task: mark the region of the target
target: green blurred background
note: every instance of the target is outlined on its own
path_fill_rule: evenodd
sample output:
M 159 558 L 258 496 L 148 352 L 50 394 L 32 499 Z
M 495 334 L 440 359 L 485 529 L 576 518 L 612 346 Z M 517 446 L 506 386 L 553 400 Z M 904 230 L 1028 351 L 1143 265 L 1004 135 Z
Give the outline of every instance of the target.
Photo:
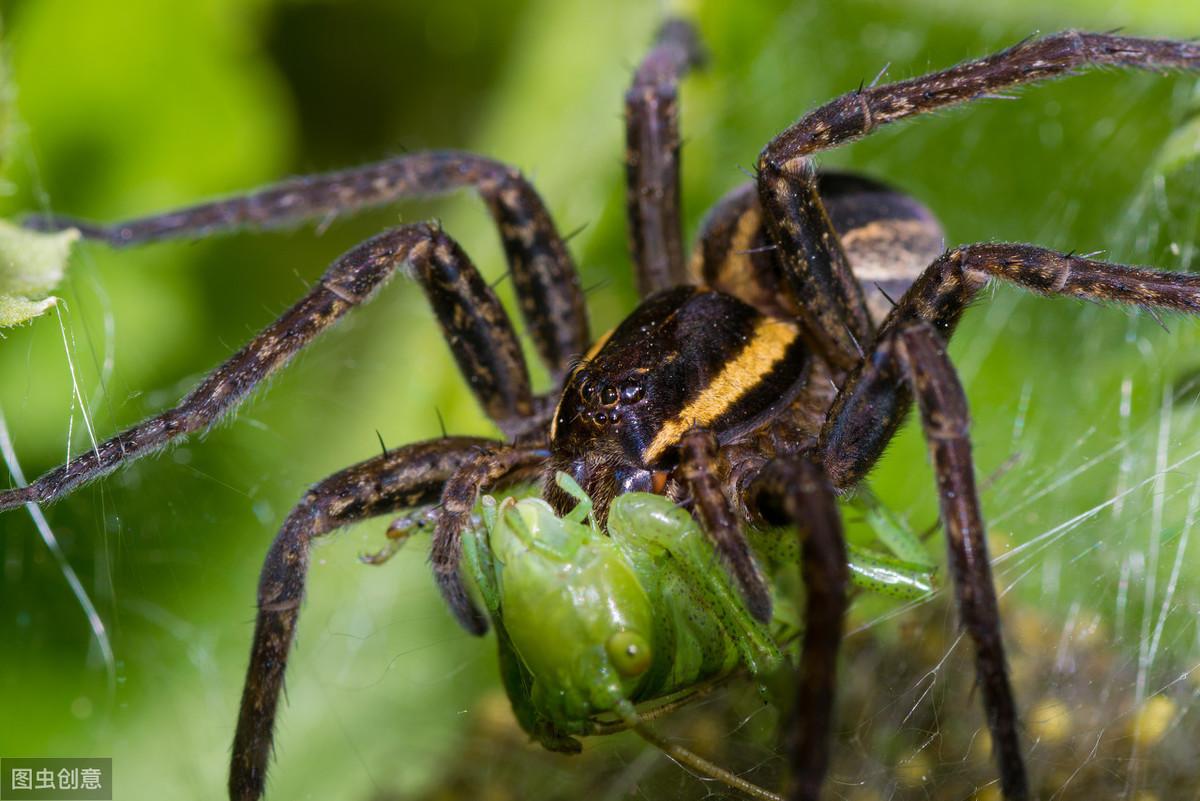
M 490 3 L 6 0 L 0 10 L 15 96 L 0 199 L 5 217 L 40 209 L 110 221 L 298 175 L 429 147 L 469 148 L 520 165 L 537 183 L 563 232 L 586 226 L 572 241 L 598 332 L 614 324 L 635 302 L 623 235 L 621 92 L 667 5 L 536 0 Z M 116 653 L 114 691 L 78 604 L 24 511 L 0 519 L 0 755 L 114 757 L 118 798 L 220 798 L 252 626 L 257 569 L 276 527 L 309 483 L 388 446 L 438 435 L 438 409 L 452 433 L 494 433 L 463 387 L 418 290 L 399 282 L 322 339 L 231 420 L 205 437 L 133 466 L 47 510 L 52 527 L 104 618 Z M 1113 781 L 1113 797 L 1173 798 L 1194 743 L 1200 568 L 1187 511 L 1197 480 L 1197 324 L 1110 309 L 1030 298 L 1000 286 L 968 315 L 952 348 L 974 408 L 976 456 L 995 544 L 1030 758 L 1046 795 L 1096 770 Z M 75 255 L 61 310 L 0 338 L 0 401 L 26 474 L 39 474 L 99 438 L 166 407 L 301 294 L 339 252 L 395 221 L 439 217 L 490 278 L 504 271 L 498 241 L 478 200 L 467 196 L 384 209 L 327 227 L 112 251 L 89 245 Z M 1195 269 L 1200 232 L 1200 96 L 1195 78 L 1104 71 L 890 129 L 821 159 L 897 183 L 924 199 L 944 221 L 950 243 L 1015 239 L 1173 269 Z M 355 799 L 444 793 L 459 777 L 529 760 L 533 768 L 494 776 L 489 797 L 574 797 L 573 763 L 479 742 L 478 716 L 496 708 L 493 644 L 463 635 L 439 603 L 419 546 L 377 570 L 355 559 L 379 544 L 386 521 L 373 521 L 317 547 L 278 734 L 271 797 Z M 685 215 L 689 238 L 708 204 L 743 179 L 763 143 L 808 108 L 873 78 L 886 63 L 894 80 L 992 51 L 1036 32 L 1074 26 L 1185 38 L 1200 34 L 1200 5 L 1171 2 L 854 2 L 694 2 L 684 8 L 700 26 L 713 63 L 683 87 Z M 912 611 L 867 598 L 852 614 L 840 751 L 829 798 L 986 797 L 966 755 L 982 720 L 954 642 L 953 613 L 940 601 Z M 921 529 L 937 519 L 925 449 L 909 425 L 872 480 L 886 503 Z M 636 794 L 643 757 L 631 743 L 593 748 L 609 797 Z M 1165 751 L 1131 728 L 1152 696 L 1159 696 Z M 715 791 L 668 764 L 663 797 L 701 797 Z M 1030 710 L 1055 701 L 1066 723 L 1056 752 Z M 779 767 L 769 744 L 747 758 Z M 887 658 L 855 660 L 878 646 Z

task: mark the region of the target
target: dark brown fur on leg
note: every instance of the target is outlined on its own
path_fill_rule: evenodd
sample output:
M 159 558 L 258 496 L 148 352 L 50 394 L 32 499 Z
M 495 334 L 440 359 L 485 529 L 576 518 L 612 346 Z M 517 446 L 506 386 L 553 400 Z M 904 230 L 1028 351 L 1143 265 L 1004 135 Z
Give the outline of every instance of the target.
M 988 243 L 962 246 L 944 253 L 915 281 L 883 323 L 873 351 L 844 386 L 828 415 L 821 437 L 821 450 L 827 471 L 838 488 L 850 488 L 866 475 L 903 421 L 911 405 L 912 395 L 891 349 L 883 344 L 903 327 L 920 322 L 927 323 L 949 340 L 966 308 L 990 279 L 1002 280 L 1043 295 L 1128 304 L 1154 309 L 1200 314 L 1200 275 L 1169 272 L 1104 262 L 1024 244 Z
M 1200 44 L 1069 31 L 1027 41 L 998 54 L 909 80 L 859 89 L 810 112 L 776 137 L 763 150 L 758 162 L 760 201 L 792 286 L 803 304 L 799 315 L 819 352 L 834 367 L 849 371 L 861 357 L 870 337 L 871 324 L 864 305 L 862 291 L 852 275 L 842 246 L 816 189 L 816 171 L 809 157 L 814 153 L 865 136 L 883 124 L 978 98 L 1005 89 L 1063 75 L 1084 66 L 1108 64 L 1153 69 L 1200 69 Z
M 863 137 L 881 125 L 977 99 L 1019 86 L 1071 74 L 1086 66 L 1114 65 L 1153 70 L 1200 69 L 1200 43 L 1139 38 L 1105 33 L 1066 31 L 1039 38 L 1032 38 L 1002 52 L 908 80 L 864 88 L 849 93 L 809 113 L 778 136 L 768 147 L 786 160 L 795 159 Z
M 368 240 L 339 258 L 309 293 L 216 370 L 174 408 L 130 428 L 45 475 L 23 489 L 0 492 L 0 512 L 30 501 L 46 503 L 135 459 L 161 449 L 187 435 L 204 430 L 235 409 L 259 384 L 285 366 L 293 356 L 347 313 L 369 299 L 406 262 L 431 302 L 455 357 L 486 412 L 509 435 L 524 431 L 534 407 L 526 365 L 517 337 L 499 300 L 455 242 L 438 228 L 424 223 L 396 228 Z
M 769 146 L 758 160 L 758 196 L 767 223 L 766 228 L 777 248 L 776 253 L 798 303 L 799 317 L 819 353 L 832 367 L 848 371 L 861 360 L 865 344 L 871 340 L 874 330 L 860 284 L 855 279 L 839 236 L 819 194 L 817 172 L 811 161 L 806 159 L 789 164 L 783 164 Z
M 641 297 L 688 282 L 684 261 L 681 227 L 679 160 L 680 154 L 678 84 L 685 72 L 703 63 L 703 54 L 696 31 L 689 22 L 677 19 L 666 22 L 659 31 L 654 47 L 643 59 L 625 96 L 626 139 L 627 215 L 630 232 L 630 245 Z
M 350 467 L 313 486 L 288 517 L 266 556 L 258 592 L 258 614 L 234 743 L 229 782 L 230 798 L 239 801 L 253 801 L 262 796 L 271 748 L 276 711 L 305 586 L 311 540 L 368 517 L 436 501 L 446 480 L 463 464 L 494 442 L 480 438 L 454 437 L 413 444 Z
M 446 481 L 441 494 L 441 508 L 433 538 L 431 560 L 438 587 L 451 610 L 462 627 L 471 634 L 482 635 L 488 630 L 488 617 L 470 600 L 459 571 L 461 556 L 460 535 L 470 524 L 471 515 L 481 491 L 492 488 L 503 479 L 512 480 L 514 474 L 527 475 L 541 470 L 550 455 L 546 450 L 534 447 L 501 447 L 481 450 L 458 468 Z
M 855 280 L 860 284 L 873 322 L 878 326 L 895 305 L 889 298 L 898 298 L 944 249 L 944 233 L 931 211 L 913 197 L 884 183 L 854 173 L 823 169 L 818 172 L 818 192 L 848 258 Z M 787 276 L 789 271 L 767 231 L 755 184 L 746 183 L 725 194 L 707 213 L 688 267 L 694 280 L 733 295 L 769 314 L 784 317 L 798 317 L 801 308 Z
M 914 391 L 937 480 L 942 525 L 947 539 L 950 571 L 953 578 L 961 621 L 975 645 L 977 675 L 998 766 L 1003 794 L 1008 801 L 1025 801 L 1030 795 L 1018 734 L 1016 705 L 1009 680 L 1001 632 L 1001 621 L 991 570 L 982 516 L 976 488 L 969 435 L 969 419 L 966 398 L 953 367 L 945 353 L 945 345 L 927 323 L 903 328 L 897 335 L 898 352 Z
M 758 516 L 772 524 L 796 523 L 801 541 L 801 568 L 805 589 L 804 617 L 805 623 L 798 688 L 795 703 L 788 717 L 787 752 L 792 775 L 788 796 L 792 801 L 815 801 L 819 798 L 829 759 L 836 680 L 837 659 L 842 633 L 842 621 L 847 606 L 848 566 L 840 515 L 831 484 L 818 464 L 802 456 L 771 461 L 749 485 L 748 495 Z
M 105 225 L 57 217 L 31 217 L 25 225 L 44 231 L 76 226 L 87 237 L 119 247 L 174 238 L 195 238 L 243 228 L 274 228 L 312 219 L 326 220 L 406 198 L 442 194 L 464 188 L 474 188 L 486 203 L 498 227 L 524 317 L 536 349 L 550 369 L 555 384 L 563 378 L 573 360 L 586 349 L 589 335 L 586 308 L 576 269 L 565 244 L 538 193 L 516 168 L 471 153 L 429 150 L 346 170 L 292 179 L 253 192 L 151 216 Z
M 762 622 L 770 621 L 772 613 L 772 601 L 766 578 L 754 557 L 722 487 L 728 465 L 723 464 L 715 435 L 708 431 L 692 430 L 684 435 L 679 445 L 680 461 L 677 472 L 703 530 L 713 541 L 726 568 L 734 579 L 750 613 Z

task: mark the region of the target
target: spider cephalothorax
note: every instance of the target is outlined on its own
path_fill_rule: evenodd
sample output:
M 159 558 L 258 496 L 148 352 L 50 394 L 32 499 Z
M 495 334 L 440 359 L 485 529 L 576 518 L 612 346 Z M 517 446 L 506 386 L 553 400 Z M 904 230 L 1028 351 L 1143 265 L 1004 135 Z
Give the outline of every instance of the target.
M 722 442 L 736 441 L 774 417 L 793 401 L 805 384 L 809 354 L 796 324 L 767 316 L 737 298 L 715 291 L 685 285 L 652 295 L 610 334 L 599 340 L 598 347 L 569 376 L 550 427 L 551 468 L 571 473 L 591 494 L 601 519 L 614 493 L 659 490 L 651 474 L 671 469 L 678 463 L 677 443 L 690 428 L 706 428 Z M 570 503 L 559 502 L 558 509 L 565 514 Z
M 817 799 L 826 769 L 848 568 L 835 493 L 852 489 L 873 467 L 915 399 L 934 465 L 953 582 L 964 627 L 975 645 L 977 676 L 1006 800 L 1030 797 L 972 465 L 966 399 L 944 347 L 964 310 L 990 280 L 1006 281 L 1039 293 L 1200 314 L 1200 277 L 1117 265 L 1019 244 L 976 244 L 942 251 L 942 233 L 929 211 L 903 193 L 853 175 L 818 172 L 813 154 L 869 134 L 879 126 L 1097 64 L 1159 69 L 1200 69 L 1200 44 L 1071 31 L 1029 40 L 992 56 L 912 79 L 860 88 L 804 116 L 765 147 L 752 184 L 734 189 L 712 209 L 686 270 L 679 219 L 677 82 L 701 57 L 692 27 L 675 20 L 664 26 L 626 94 L 628 205 L 633 261 L 644 302 L 612 334 L 591 342 L 580 285 L 566 245 L 537 193 L 517 170 L 483 157 L 457 152 L 420 152 L 354 170 L 300 179 L 243 196 L 106 227 L 39 218 L 41 228 L 78 225 L 86 236 L 119 245 L 335 215 L 400 198 L 473 187 L 496 221 L 529 334 L 557 389 L 535 395 L 514 327 L 495 294 L 452 238 L 434 224 L 403 225 L 378 235 L 340 257 L 308 294 L 213 373 L 175 407 L 108 440 L 26 487 L 0 493 L 0 509 L 54 500 L 81 484 L 214 423 L 320 333 L 367 299 L 403 265 L 425 292 L 472 390 L 505 439 L 448 436 L 388 451 L 315 484 L 287 518 L 266 557 L 258 593 L 258 615 L 233 752 L 229 792 L 236 799 L 257 799 L 263 792 L 275 714 L 302 599 L 312 539 L 367 517 L 436 503 L 432 562 L 439 586 L 461 624 L 481 634 L 488 624 L 462 585 L 460 544 L 481 493 L 543 478 L 547 498 L 563 514 L 572 504 L 551 478 L 560 469 L 584 487 L 603 519 L 615 496 L 637 489 L 661 493 L 691 509 L 757 619 L 770 617 L 770 596 L 743 534 L 748 523 L 792 524 L 799 534 L 805 632 L 787 743 L 793 798 Z

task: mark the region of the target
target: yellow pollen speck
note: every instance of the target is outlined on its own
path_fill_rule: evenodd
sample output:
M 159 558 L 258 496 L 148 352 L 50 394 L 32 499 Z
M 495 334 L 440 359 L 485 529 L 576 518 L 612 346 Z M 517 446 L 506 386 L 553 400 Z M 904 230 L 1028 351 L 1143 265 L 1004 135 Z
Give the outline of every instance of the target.
M 1048 744 L 1057 744 L 1065 740 L 1072 730 L 1072 718 L 1069 710 L 1063 702 L 1054 698 L 1045 698 L 1032 707 L 1026 715 L 1026 719 L 1031 735 L 1039 741 Z
M 1163 695 L 1157 695 L 1148 699 L 1136 713 L 1130 722 L 1130 732 L 1136 739 L 1140 748 L 1152 747 L 1161 741 L 1168 731 L 1177 713 L 1177 706 L 1173 700 Z

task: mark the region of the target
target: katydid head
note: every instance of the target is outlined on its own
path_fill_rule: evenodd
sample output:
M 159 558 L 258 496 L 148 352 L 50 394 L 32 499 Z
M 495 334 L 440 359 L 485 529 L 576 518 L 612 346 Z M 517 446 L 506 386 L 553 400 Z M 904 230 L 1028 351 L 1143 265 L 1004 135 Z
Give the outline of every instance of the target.
M 611 539 L 584 522 L 591 510 L 584 493 L 568 481 L 562 489 L 568 493 L 578 492 L 579 502 L 567 516 L 560 519 L 546 502 L 536 498 L 502 501 L 488 531 L 504 628 L 517 656 L 532 678 L 532 699 L 539 712 L 565 730 L 575 730 L 593 715 L 609 711 L 632 696 L 654 663 L 652 605 L 637 576 Z

